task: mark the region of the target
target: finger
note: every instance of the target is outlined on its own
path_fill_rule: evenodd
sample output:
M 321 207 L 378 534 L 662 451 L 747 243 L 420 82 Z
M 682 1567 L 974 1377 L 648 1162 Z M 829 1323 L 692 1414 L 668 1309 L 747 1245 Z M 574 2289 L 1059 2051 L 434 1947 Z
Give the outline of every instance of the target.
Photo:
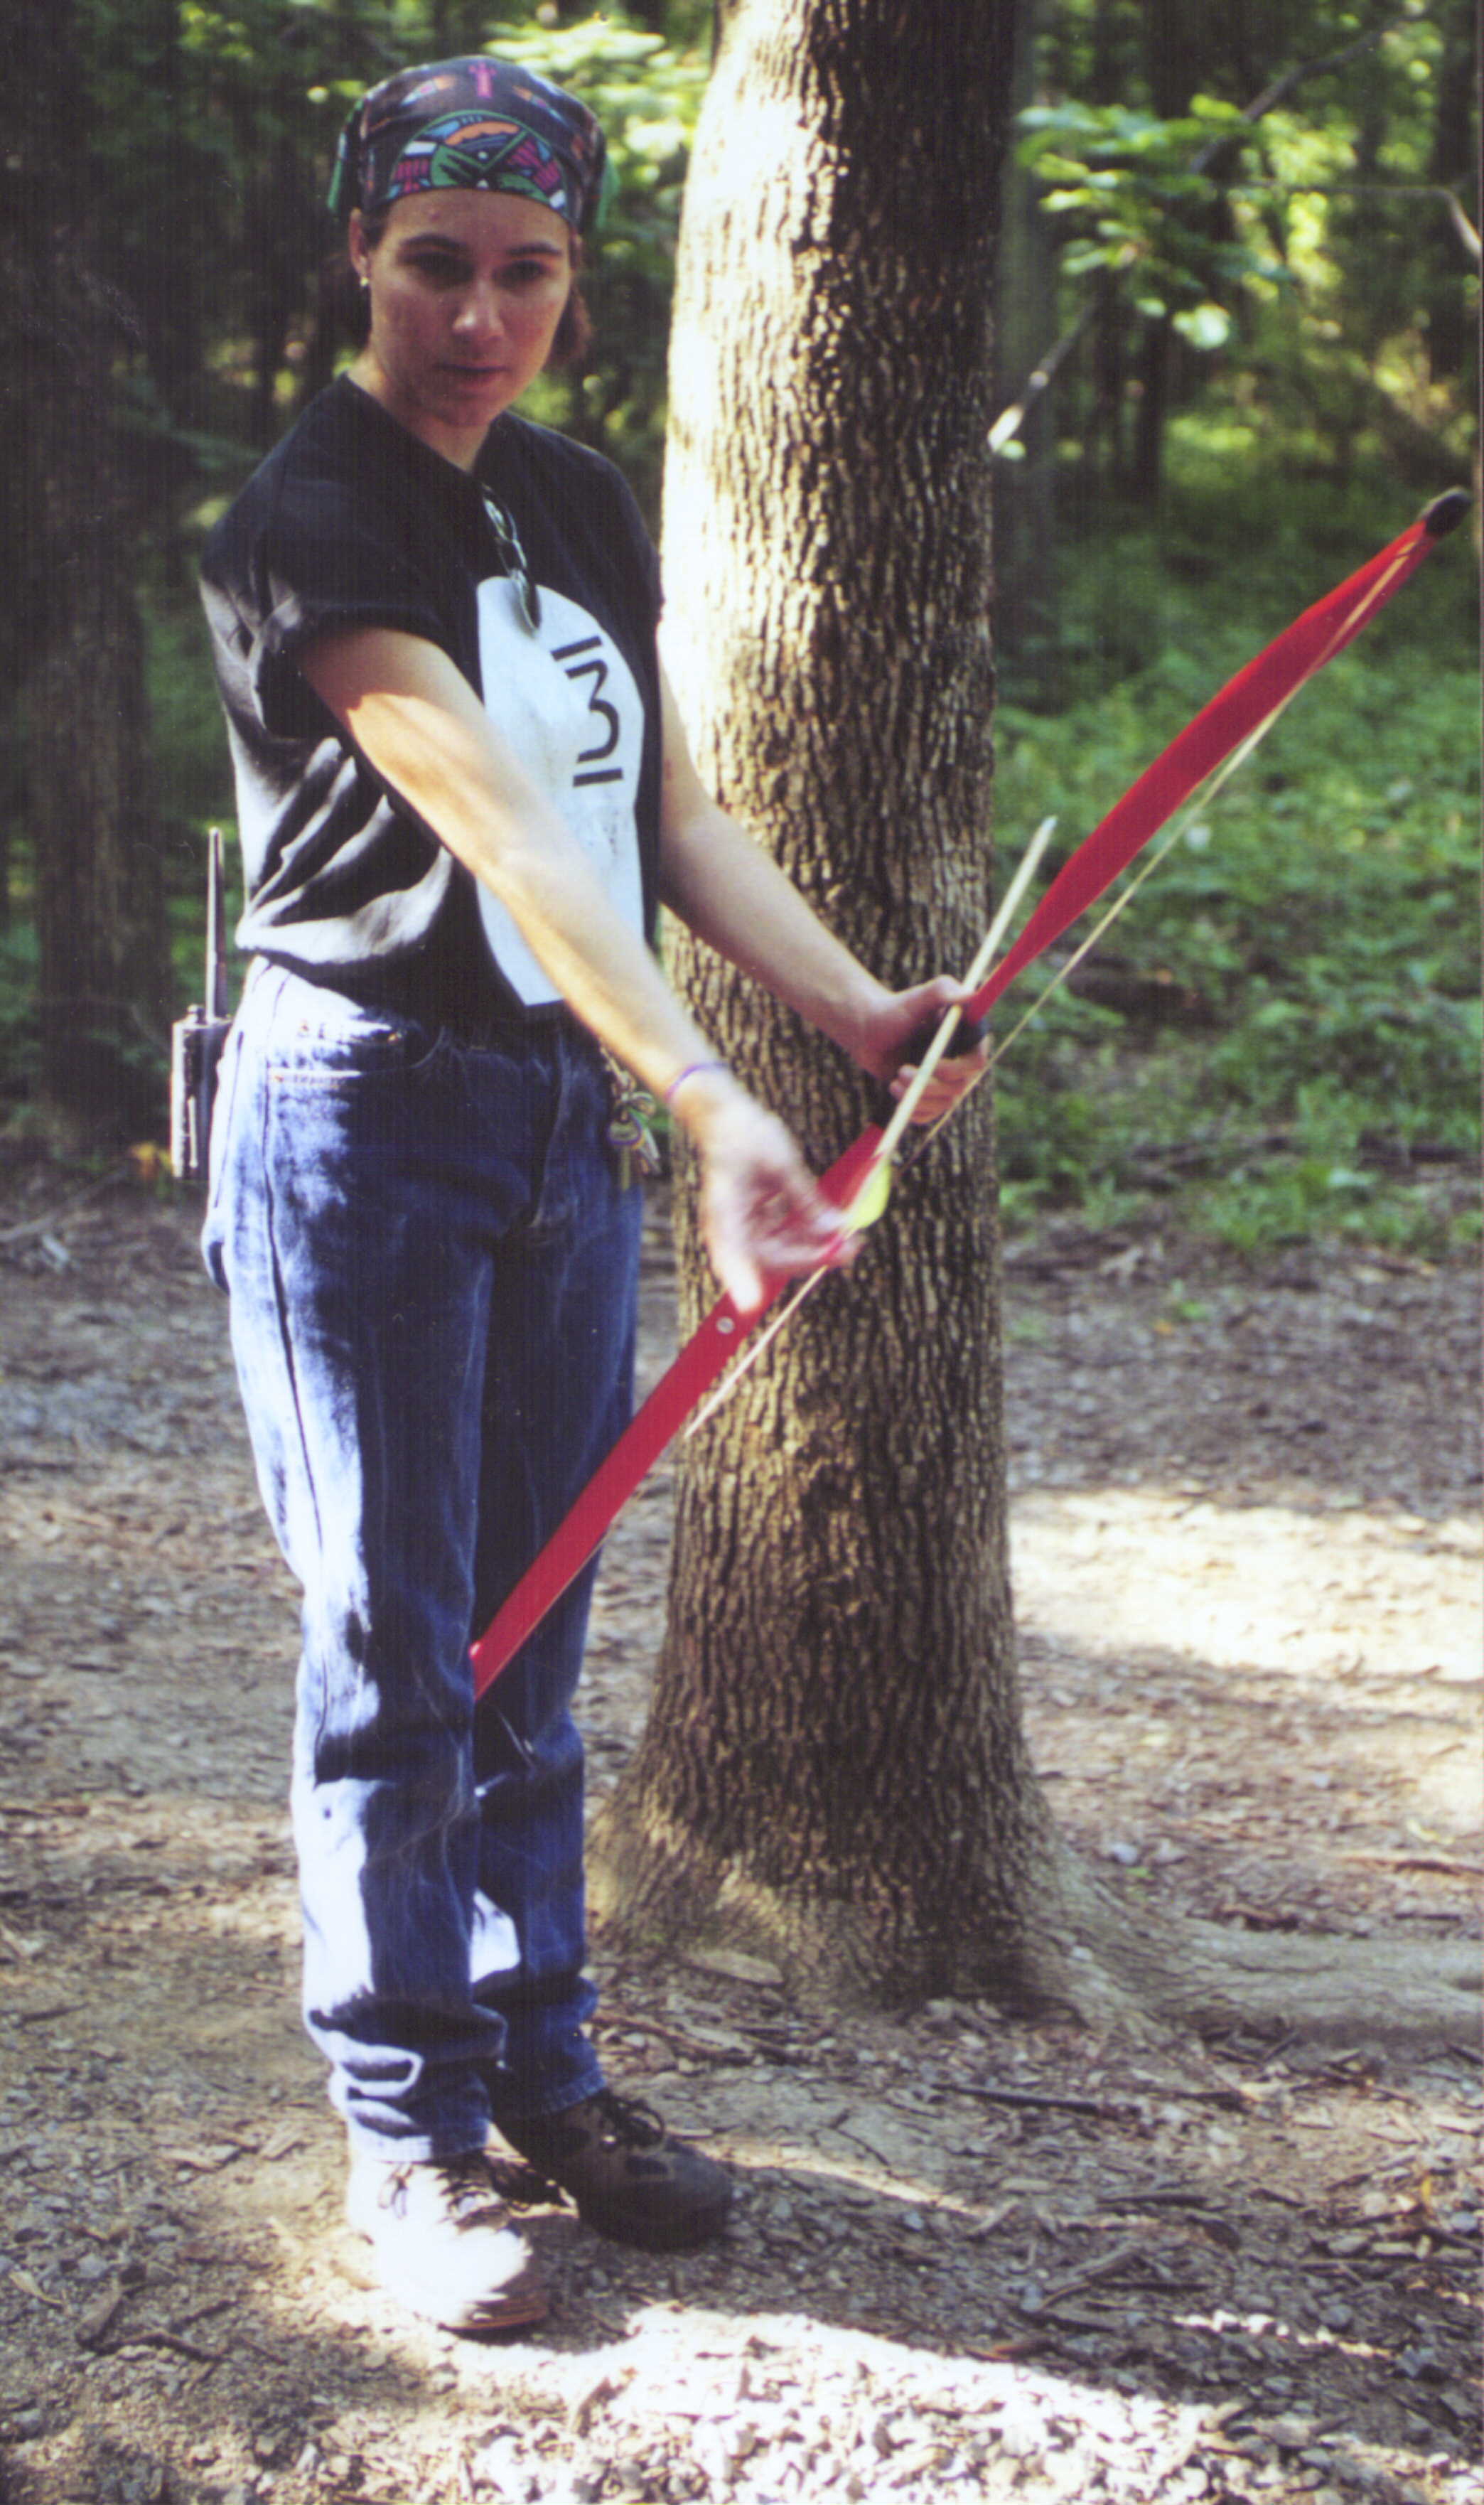
M 955 1109 L 988 1067 L 987 1059 L 954 1067 L 952 1074 L 936 1075 L 914 1108 L 912 1117 L 913 1124 L 931 1123 Z M 915 1078 L 916 1073 L 909 1068 L 899 1074 L 889 1090 L 893 1099 L 900 1101 Z
M 776 1270 L 795 1271 L 811 1268 L 832 1261 L 842 1235 L 839 1211 L 830 1211 L 822 1222 L 776 1229 L 767 1234 L 761 1249 L 768 1266 Z
M 766 1295 L 763 1274 L 760 1265 L 738 1248 L 730 1247 L 713 1253 L 713 1263 L 722 1287 L 743 1318 L 750 1319 L 762 1309 Z
M 814 1178 L 802 1163 L 791 1164 L 764 1198 L 763 1211 L 789 1236 L 805 1242 L 811 1250 L 821 1247 L 838 1230 L 839 1213 L 837 1206 L 821 1191 Z
M 922 1015 L 936 1009 L 939 1015 L 949 1006 L 959 1004 L 970 996 L 967 987 L 950 975 L 940 974 L 915 986 L 908 987 L 901 996 L 904 1003 L 911 1003 Z
M 795 1272 L 831 1264 L 840 1257 L 838 1249 L 848 1230 L 842 1229 L 840 1207 L 821 1193 L 806 1171 L 800 1168 L 783 1186 L 767 1196 L 758 1209 L 754 1245 L 769 1270 Z
M 929 1098 L 939 1098 L 945 1103 L 958 1101 L 985 1073 L 989 1066 L 989 1055 L 977 1054 L 965 1060 L 939 1066 L 930 1081 L 927 1092 Z

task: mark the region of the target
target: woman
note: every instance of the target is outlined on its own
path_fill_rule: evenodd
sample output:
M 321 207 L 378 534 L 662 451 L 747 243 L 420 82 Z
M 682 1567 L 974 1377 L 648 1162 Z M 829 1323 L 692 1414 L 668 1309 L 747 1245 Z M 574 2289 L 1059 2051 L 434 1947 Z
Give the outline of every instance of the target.
M 349 2213 L 402 2301 L 451 2328 L 496 2328 L 540 2317 L 543 2291 L 484 2155 L 490 2125 L 603 2232 L 664 2248 L 718 2233 L 730 2197 L 724 2170 L 607 2089 L 585 2028 L 595 1997 L 583 1973 L 582 1748 L 568 1711 L 581 1663 L 590 1574 L 548 1616 L 475 1720 L 467 1650 L 619 1430 L 629 1398 L 639 1212 L 611 1146 L 610 1054 L 668 1104 L 700 1153 L 707 1248 L 723 1285 L 751 1307 L 762 1277 L 845 1257 L 836 1223 L 784 1128 L 734 1080 L 665 985 L 648 944 L 660 901 L 884 1080 L 898 1076 L 905 1040 L 960 991 L 945 979 L 890 994 L 828 934 L 767 857 L 713 804 L 698 782 L 656 660 L 657 570 L 630 497 L 606 462 L 511 413 L 524 389 L 580 327 L 576 266 L 602 192 L 603 137 L 585 107 L 528 72 L 477 57 L 405 71 L 366 96 L 346 125 L 334 190 L 369 318 L 362 351 L 255 476 L 207 547 L 204 591 L 235 765 L 248 898 L 239 935 L 254 957 L 222 1079 L 205 1252 L 230 1301 L 233 1348 L 265 1504 L 305 1598 L 292 1791 L 305 1923 L 304 2011 L 350 2140 Z M 939 1078 L 923 1110 L 933 1115 L 972 1075 L 972 1061 Z

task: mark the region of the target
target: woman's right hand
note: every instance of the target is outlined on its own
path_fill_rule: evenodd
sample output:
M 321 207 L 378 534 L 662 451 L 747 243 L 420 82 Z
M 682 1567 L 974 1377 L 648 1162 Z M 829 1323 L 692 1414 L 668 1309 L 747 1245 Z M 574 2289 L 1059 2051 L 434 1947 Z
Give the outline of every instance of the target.
M 849 1263 L 857 1246 L 844 1230 L 840 1210 L 824 1196 L 786 1127 L 724 1073 L 707 1070 L 687 1077 L 674 1107 L 694 1141 L 702 1158 L 701 1225 L 708 1254 L 722 1287 L 744 1315 L 758 1311 L 766 1299 L 766 1281 Z

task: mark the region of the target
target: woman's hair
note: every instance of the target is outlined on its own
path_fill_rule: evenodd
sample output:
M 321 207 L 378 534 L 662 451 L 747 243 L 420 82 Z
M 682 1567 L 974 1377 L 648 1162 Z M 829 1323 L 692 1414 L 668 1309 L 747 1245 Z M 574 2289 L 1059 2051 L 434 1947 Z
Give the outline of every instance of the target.
M 370 331 L 370 296 L 354 269 L 347 248 L 341 247 L 327 262 L 325 273 L 326 294 L 336 328 L 344 331 L 358 350 L 366 345 Z M 584 362 L 591 343 L 592 323 L 580 288 L 584 256 L 583 237 L 569 231 L 573 283 L 547 361 L 549 368 L 576 368 Z M 374 251 L 383 239 L 390 213 L 389 207 L 362 215 L 362 229 L 367 245 Z

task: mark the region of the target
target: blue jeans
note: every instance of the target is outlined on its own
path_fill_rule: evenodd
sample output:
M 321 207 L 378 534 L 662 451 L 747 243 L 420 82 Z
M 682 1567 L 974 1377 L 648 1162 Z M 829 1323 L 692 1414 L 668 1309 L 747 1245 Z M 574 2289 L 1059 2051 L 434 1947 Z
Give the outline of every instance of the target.
M 332 2067 L 331 2095 L 354 2140 L 414 2160 L 482 2146 L 489 2119 L 553 2114 L 596 2092 L 603 2076 L 583 2030 L 596 1997 L 583 1975 L 583 1756 L 572 1714 L 593 1574 L 583 1574 L 475 1712 L 468 1649 L 627 1420 L 631 1386 L 641 1194 L 620 1190 L 606 1141 L 607 1082 L 592 1041 L 567 1022 L 478 1050 L 273 967 L 256 967 L 223 1062 L 203 1250 L 213 1278 L 230 1292 L 232 1345 L 261 1487 L 278 1542 L 304 1594 L 291 1795 L 304 1912 L 304 2021 Z

